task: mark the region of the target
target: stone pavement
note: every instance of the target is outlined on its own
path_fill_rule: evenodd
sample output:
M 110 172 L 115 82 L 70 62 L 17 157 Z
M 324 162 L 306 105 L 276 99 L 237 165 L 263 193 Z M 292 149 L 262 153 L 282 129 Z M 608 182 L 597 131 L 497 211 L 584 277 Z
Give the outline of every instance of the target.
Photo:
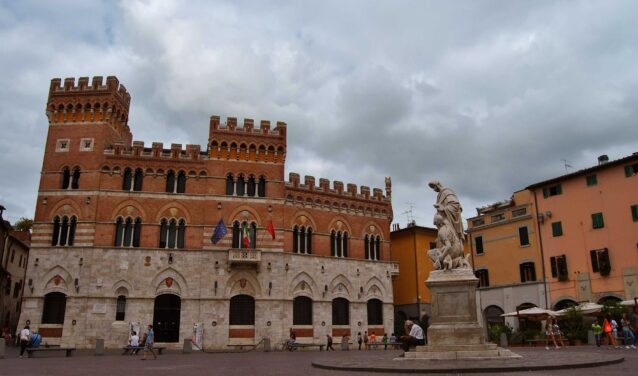
M 111 352 L 104 356 L 97 357 L 86 351 L 80 351 L 71 358 L 51 354 L 29 359 L 19 359 L 16 348 L 8 348 L 7 359 L 0 359 L 0 375 L 75 375 L 88 376 L 115 375 L 155 376 L 166 375 L 239 375 L 243 376 L 262 375 L 300 375 L 304 376 L 349 375 L 366 375 L 370 372 L 342 371 L 320 369 L 312 366 L 312 362 L 335 363 L 351 362 L 365 366 L 382 362 L 399 367 L 407 361 L 391 361 L 402 352 L 388 350 L 336 352 L 301 351 L 297 352 L 274 352 L 268 353 L 258 352 L 203 354 L 198 352 L 190 354 L 170 353 L 160 356 L 158 360 L 140 361 L 141 356 L 121 356 L 119 352 Z M 560 364 L 582 360 L 590 361 L 600 359 L 625 358 L 623 362 L 599 367 L 556 370 L 508 372 L 498 375 L 566 375 L 582 376 L 596 374 L 608 376 L 636 374 L 638 369 L 638 350 L 616 350 L 600 349 L 589 346 L 583 346 L 547 351 L 542 348 L 514 348 L 515 351 L 524 356 L 524 362 Z M 475 361 L 475 366 L 467 369 L 467 373 L 476 374 L 474 368 L 486 365 L 480 361 Z M 374 373 L 374 375 L 398 375 L 395 373 Z M 447 374 L 462 375 L 466 372 L 452 372 Z M 494 374 L 493 371 L 481 374 Z

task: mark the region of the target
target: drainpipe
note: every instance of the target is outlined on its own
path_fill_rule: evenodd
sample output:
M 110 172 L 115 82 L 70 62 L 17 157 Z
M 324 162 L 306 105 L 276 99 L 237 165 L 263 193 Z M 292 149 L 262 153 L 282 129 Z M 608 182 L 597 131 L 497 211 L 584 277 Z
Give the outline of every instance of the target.
M 542 240 L 540 225 L 538 217 L 539 213 L 538 209 L 537 196 L 536 189 L 533 190 L 534 197 L 534 201 L 535 211 L 536 215 L 537 231 L 541 256 L 541 262 L 543 277 L 545 296 L 546 309 L 549 309 L 548 298 L 547 283 L 548 285 L 547 279 L 545 263 L 544 254 L 544 250 Z

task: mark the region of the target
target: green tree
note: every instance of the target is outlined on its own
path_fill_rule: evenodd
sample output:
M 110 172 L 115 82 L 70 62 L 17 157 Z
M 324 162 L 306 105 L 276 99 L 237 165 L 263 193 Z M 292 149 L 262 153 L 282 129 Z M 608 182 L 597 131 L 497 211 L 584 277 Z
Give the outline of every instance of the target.
M 14 228 L 19 231 L 26 231 L 30 232 L 33 225 L 33 219 L 22 217 L 15 223 Z

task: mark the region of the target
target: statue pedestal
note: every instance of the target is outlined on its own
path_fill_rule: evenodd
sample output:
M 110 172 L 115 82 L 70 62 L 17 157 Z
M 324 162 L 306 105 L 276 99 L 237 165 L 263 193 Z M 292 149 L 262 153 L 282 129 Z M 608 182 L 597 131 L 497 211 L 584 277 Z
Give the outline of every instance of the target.
M 477 359 L 516 358 L 520 356 L 506 349 L 498 348 L 496 344 L 486 343 L 484 329 L 480 323 L 481 316 L 477 309 L 476 298 L 476 289 L 478 282 L 471 268 L 459 268 L 447 271 L 439 270 L 431 272 L 429 277 L 425 284 L 430 289 L 432 297 L 432 313 L 428 330 L 428 345 L 417 347 L 415 352 L 406 352 L 404 359 Z

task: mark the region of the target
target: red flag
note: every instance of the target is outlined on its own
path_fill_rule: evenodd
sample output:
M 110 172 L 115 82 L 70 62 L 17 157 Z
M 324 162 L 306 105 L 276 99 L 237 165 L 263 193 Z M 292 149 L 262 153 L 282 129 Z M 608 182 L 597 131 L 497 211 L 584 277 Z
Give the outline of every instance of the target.
M 271 234 L 273 241 L 275 238 L 275 232 L 274 227 L 272 221 L 273 220 L 270 220 L 268 226 L 267 231 Z

